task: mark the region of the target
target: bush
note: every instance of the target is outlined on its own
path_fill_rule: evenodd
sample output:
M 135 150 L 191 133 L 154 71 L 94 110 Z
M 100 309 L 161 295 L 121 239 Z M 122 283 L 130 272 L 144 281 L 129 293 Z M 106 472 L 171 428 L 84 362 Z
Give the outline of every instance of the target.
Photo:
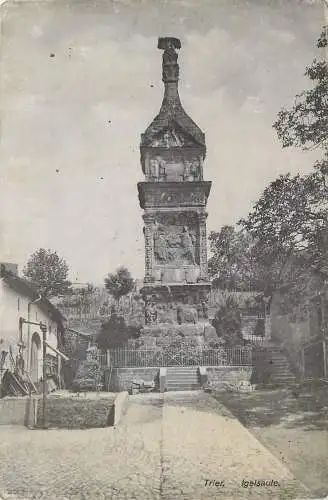
M 258 318 L 254 329 L 253 335 L 258 336 L 264 336 L 265 334 L 265 319 L 263 318 Z
M 72 385 L 72 389 L 74 392 L 85 391 L 93 391 L 98 389 L 99 384 L 103 385 L 103 372 L 99 364 L 96 360 L 85 360 L 80 362 L 77 372 Z
M 228 296 L 224 304 L 221 305 L 216 313 L 212 323 L 217 333 L 218 337 L 224 339 L 227 346 L 234 346 L 239 344 L 243 345 L 242 328 L 242 322 L 239 304 L 232 296 Z

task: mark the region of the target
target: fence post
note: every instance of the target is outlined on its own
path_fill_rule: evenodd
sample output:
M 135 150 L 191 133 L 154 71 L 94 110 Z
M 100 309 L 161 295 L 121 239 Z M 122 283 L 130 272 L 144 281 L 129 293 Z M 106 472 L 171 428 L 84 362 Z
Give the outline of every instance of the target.
M 323 340 L 323 354 L 324 370 L 324 377 L 326 380 L 327 376 L 327 355 L 326 346 L 326 342 L 327 341 Z

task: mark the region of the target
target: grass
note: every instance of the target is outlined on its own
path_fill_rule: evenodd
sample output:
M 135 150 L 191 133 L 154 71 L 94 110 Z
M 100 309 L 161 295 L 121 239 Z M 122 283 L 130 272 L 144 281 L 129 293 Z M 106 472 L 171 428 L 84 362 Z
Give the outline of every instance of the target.
M 106 427 L 114 425 L 114 408 L 113 399 L 109 398 L 87 399 L 88 398 L 79 399 L 67 397 L 67 398 L 59 397 L 61 398 L 49 398 L 47 403 L 46 422 L 48 428 L 56 428 L 79 429 Z M 42 400 L 39 400 L 37 415 L 37 426 L 40 426 L 42 421 Z
M 216 393 L 215 398 L 227 408 L 260 442 L 283 462 L 299 480 L 309 488 L 312 494 L 318 497 L 328 495 L 328 462 L 327 458 L 328 448 L 328 383 L 324 386 L 316 385 L 305 387 L 299 392 L 285 389 L 260 390 L 249 393 Z

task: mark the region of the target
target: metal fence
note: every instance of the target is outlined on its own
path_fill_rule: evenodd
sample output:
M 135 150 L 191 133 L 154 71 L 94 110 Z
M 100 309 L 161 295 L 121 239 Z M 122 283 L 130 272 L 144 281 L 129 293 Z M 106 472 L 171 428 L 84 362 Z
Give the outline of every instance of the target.
M 104 366 L 109 366 L 113 368 L 138 367 L 159 367 L 182 366 L 250 366 L 252 363 L 252 349 L 248 347 L 221 348 L 215 349 L 196 347 L 184 347 L 182 348 L 166 348 L 162 347 L 137 349 L 125 348 L 113 349 L 100 356 L 98 360 Z
M 244 340 L 250 341 L 252 345 L 257 345 L 261 346 L 265 345 L 267 341 L 266 337 L 253 335 L 249 334 L 244 334 L 246 335 L 243 335 Z

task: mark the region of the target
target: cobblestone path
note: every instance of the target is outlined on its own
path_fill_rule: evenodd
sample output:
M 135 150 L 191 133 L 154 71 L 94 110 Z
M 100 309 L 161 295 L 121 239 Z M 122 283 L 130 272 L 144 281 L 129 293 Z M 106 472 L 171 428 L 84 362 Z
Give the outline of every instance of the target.
M 274 457 L 236 420 L 217 402 L 202 392 L 188 392 L 132 396 L 126 414 L 117 428 L 82 430 L 29 430 L 18 427 L 0 427 L 0 499 L 87 500 L 149 500 L 173 500 L 177 498 L 196 500 L 217 498 L 228 499 L 260 498 L 267 499 L 290 499 L 310 497 L 280 461 Z M 241 486 L 243 480 L 278 480 L 281 486 L 270 488 L 245 488 Z M 205 486 L 205 480 L 224 481 L 224 486 Z
M 308 492 L 293 478 L 292 474 L 235 419 L 229 413 L 227 409 L 203 392 L 181 393 L 166 393 L 163 415 L 162 490 L 163 496 L 166 500 L 180 498 L 187 500 L 224 499 L 223 500 L 256 498 L 271 499 L 294 499 Z M 279 481 L 279 487 L 242 487 L 242 480 Z M 222 486 L 209 485 L 209 481 L 221 482 Z

